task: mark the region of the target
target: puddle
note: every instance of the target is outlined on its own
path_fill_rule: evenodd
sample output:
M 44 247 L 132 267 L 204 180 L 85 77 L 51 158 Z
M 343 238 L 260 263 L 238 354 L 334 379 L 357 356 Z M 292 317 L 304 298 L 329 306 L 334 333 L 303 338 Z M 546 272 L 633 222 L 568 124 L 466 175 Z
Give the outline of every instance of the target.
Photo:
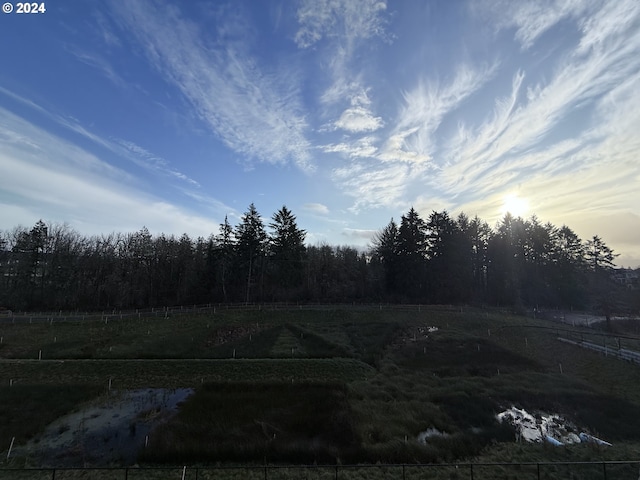
M 122 465 L 132 465 L 136 460 L 138 450 L 145 446 L 146 439 L 152 429 L 175 414 L 180 403 L 193 393 L 193 389 L 149 389 L 113 391 L 99 401 L 58 419 L 48 426 L 43 434 L 24 445 L 15 449 L 15 454 L 27 457 L 29 462 L 42 466 L 74 467 L 79 466 L 106 466 L 115 463 Z
M 516 441 L 524 440 L 528 442 L 547 442 L 553 445 L 559 446 L 578 443 L 595 443 L 600 445 L 611 446 L 611 444 L 585 432 L 576 433 L 579 429 L 559 415 L 539 412 L 534 416 L 525 410 L 512 407 L 496 415 L 499 421 L 506 421 L 515 427 L 516 431 Z

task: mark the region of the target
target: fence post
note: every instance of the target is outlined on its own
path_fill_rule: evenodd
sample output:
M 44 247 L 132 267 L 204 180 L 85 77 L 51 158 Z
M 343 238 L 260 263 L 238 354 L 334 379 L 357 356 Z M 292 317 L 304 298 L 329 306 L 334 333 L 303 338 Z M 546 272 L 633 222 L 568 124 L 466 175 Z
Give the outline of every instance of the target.
M 607 461 L 603 461 L 603 479 L 606 480 L 607 480 L 606 462 Z
M 338 466 L 336 463 L 335 470 L 335 480 L 338 480 Z
M 540 463 L 537 463 L 537 480 L 540 480 Z
M 473 480 L 474 480 L 473 468 L 473 464 L 472 463 L 468 464 L 470 465 L 470 479 Z
M 128 480 L 128 468 L 129 467 L 125 468 L 125 480 Z
M 52 470 L 52 480 L 55 480 L 56 469 L 54 467 Z
M 267 480 L 267 467 L 265 463 L 264 470 L 264 479 Z
M 403 463 L 402 468 L 402 476 L 403 480 L 406 480 L 405 473 L 405 466 Z

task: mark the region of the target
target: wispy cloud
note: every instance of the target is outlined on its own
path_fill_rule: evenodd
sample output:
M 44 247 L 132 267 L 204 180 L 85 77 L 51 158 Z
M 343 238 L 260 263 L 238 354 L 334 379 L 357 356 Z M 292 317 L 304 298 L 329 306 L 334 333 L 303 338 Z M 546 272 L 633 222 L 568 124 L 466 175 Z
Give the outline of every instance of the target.
M 300 27 L 295 36 L 296 44 L 302 48 L 307 48 L 327 37 L 331 39 L 340 38 L 347 50 L 346 54 L 350 54 L 355 41 L 368 39 L 375 36 L 385 37 L 385 19 L 382 14 L 386 11 L 386 0 L 362 0 L 358 2 L 347 0 L 303 0 L 297 11 L 297 16 Z
M 404 93 L 404 105 L 399 113 L 396 125 L 381 152 L 379 158 L 385 161 L 395 161 L 420 163 L 430 160 L 436 147 L 434 138 L 434 134 L 440 125 L 444 117 L 457 109 L 465 99 L 480 89 L 495 73 L 497 65 L 485 65 L 479 69 L 475 69 L 467 65 L 461 65 L 458 70 L 452 82 L 442 86 L 439 83 L 421 79 L 413 89 Z
M 475 13 L 481 13 L 495 25 L 495 29 L 516 28 L 515 38 L 525 50 L 530 48 L 538 38 L 557 24 L 569 18 L 576 18 L 589 9 L 590 3 L 582 0 L 524 0 L 516 2 L 505 0 L 488 0 L 471 4 Z
M 351 133 L 372 132 L 383 127 L 384 123 L 381 117 L 375 117 L 371 110 L 371 101 L 366 90 L 362 89 L 350 95 L 350 100 L 351 106 L 344 111 L 338 120 L 333 123 L 333 129 L 341 129 Z
M 159 175 L 166 176 L 183 181 L 195 187 L 200 187 L 200 183 L 172 167 L 167 160 L 152 153 L 131 141 L 122 139 L 106 139 L 88 130 L 74 120 L 57 117 L 59 123 L 67 128 L 88 139 L 121 157 L 130 161 L 139 167 Z
M 342 129 L 352 133 L 365 132 L 371 132 L 377 130 L 382 127 L 384 122 L 382 121 L 381 117 L 374 117 L 369 109 L 361 105 L 354 105 L 343 112 L 339 119 L 334 124 L 336 128 Z
M 109 62 L 105 58 L 98 54 L 83 51 L 76 47 L 69 47 L 67 49 L 77 60 L 99 71 L 115 85 L 121 88 L 127 88 L 128 86 L 127 82 L 117 73 Z
M 346 194 L 354 198 L 353 212 L 357 212 L 366 206 L 395 208 L 406 205 L 408 192 L 416 191 L 416 181 L 426 183 L 424 176 L 432 167 L 430 161 L 438 146 L 435 139 L 437 131 L 444 119 L 455 112 L 465 100 L 482 88 L 495 75 L 496 65 L 484 65 L 477 69 L 464 65 L 458 68 L 451 82 L 420 80 L 414 88 L 404 93 L 403 103 L 395 120 L 387 130 L 374 137 L 348 138 L 341 142 L 323 146 L 324 151 L 330 153 L 341 153 L 353 159 L 370 158 L 368 163 L 361 162 L 341 168 L 334 169 L 332 176 Z
M 406 206 L 405 193 L 411 181 L 411 169 L 408 165 L 402 164 L 384 165 L 380 167 L 374 167 L 361 163 L 356 163 L 350 166 L 333 169 L 332 177 L 347 195 L 355 199 L 350 211 L 356 213 L 365 207 L 386 207 L 397 208 Z
M 403 104 L 395 120 L 383 119 L 388 128 L 376 132 L 376 140 L 368 142 L 367 161 L 359 160 L 356 137 L 324 146 L 325 151 L 342 153 L 356 160 L 353 164 L 333 170 L 332 178 L 354 202 L 352 211 L 357 212 L 366 207 L 404 208 L 410 203 L 427 212 L 432 209 L 464 210 L 493 222 L 499 218 L 505 195 L 513 191 L 530 202 L 531 210 L 544 219 L 583 226 L 580 233 L 597 233 L 596 223 L 610 215 L 621 217 L 631 213 L 627 205 L 640 203 L 640 173 L 637 166 L 637 153 L 640 147 L 640 65 L 640 4 L 634 1 L 600 3 L 554 2 L 549 9 L 558 15 L 532 15 L 541 8 L 531 3 L 512 2 L 491 10 L 499 29 L 516 28 L 515 36 L 524 50 L 531 50 L 537 41 L 559 22 L 573 22 L 575 35 L 564 38 L 558 51 L 554 53 L 552 68 L 542 73 L 514 60 L 485 65 L 479 68 L 461 67 L 449 83 L 424 77 L 413 87 L 404 91 Z M 460 113 L 482 95 L 496 93 L 490 80 L 508 68 L 513 68 L 510 91 L 495 98 L 493 109 L 485 119 L 475 124 Z M 461 117 L 456 131 L 450 136 L 452 121 Z M 614 238 L 623 238 L 622 230 L 618 229 Z M 449 128 L 444 132 L 441 127 L 446 121 Z
M 108 17 L 103 14 L 99 11 L 95 11 L 94 16 L 96 21 L 97 31 L 100 35 L 103 42 L 108 48 L 121 47 L 122 43 L 118 37 L 114 32 L 113 27 Z
M 263 71 L 255 58 L 250 55 L 242 41 L 242 32 L 235 32 L 234 41 L 219 42 L 182 17 L 180 10 L 176 7 L 161 3 L 152 5 L 145 1 L 112 2 L 113 9 L 120 25 L 128 31 L 142 47 L 147 58 L 166 80 L 177 87 L 199 115 L 229 148 L 242 155 L 273 163 L 292 161 L 304 170 L 313 169 L 309 149 L 309 143 L 305 136 L 307 123 L 299 102 L 294 71 Z
M 199 205 L 204 207 L 204 209 L 212 214 L 217 218 L 221 219 L 227 216 L 240 220 L 242 214 L 236 209 L 223 202 L 200 191 L 195 191 L 192 189 L 183 189 L 182 191 L 184 195 L 198 202 Z
M 366 240 L 372 240 L 374 236 L 378 231 L 374 229 L 365 229 L 343 228 L 342 235 L 346 237 L 351 239 Z
M 367 95 L 368 90 L 364 85 L 361 73 L 353 61 L 356 51 L 376 39 L 386 41 L 391 39 L 391 35 L 387 32 L 388 17 L 386 0 L 363 0 L 356 2 L 348 0 L 303 0 L 297 11 L 299 29 L 295 36 L 296 45 L 303 49 L 317 48 L 322 52 L 321 57 L 331 76 L 330 84 L 319 98 L 320 102 L 326 106 L 350 104 L 333 123 L 333 127 L 352 132 L 368 132 L 375 131 L 383 125 L 382 118 L 373 115 Z
M 200 187 L 200 184 L 186 175 L 174 169 L 170 166 L 168 161 L 154 154 L 134 143 L 126 140 L 116 140 L 117 143 L 126 150 L 128 158 L 133 158 L 136 163 L 148 168 L 171 176 L 184 181 L 196 187 Z
M 128 140 L 104 138 L 88 130 L 75 119 L 52 112 L 32 101 L 0 86 L 1 93 L 26 106 L 46 118 L 87 139 L 95 144 L 131 161 L 140 167 L 158 174 L 181 180 L 193 186 L 200 187 L 199 183 L 171 166 L 169 162 Z M 124 171 L 120 172 L 124 175 Z
M 495 156 L 495 150 L 499 149 L 496 143 L 510 125 L 524 77 L 524 72 L 517 72 L 513 77 L 511 94 L 507 97 L 497 99 L 492 117 L 479 126 L 475 132 L 471 132 L 461 122 L 457 134 L 450 139 L 449 144 L 444 146 L 448 165 L 443 170 L 442 178 L 445 182 L 445 187 L 452 191 L 467 187 L 472 184 L 481 183 L 480 180 L 495 163 L 486 160 Z
M 451 192 L 463 188 L 480 187 L 481 191 L 499 185 L 497 178 L 511 171 L 515 180 L 524 181 L 534 171 L 556 174 L 570 163 L 588 159 L 583 155 L 575 155 L 583 149 L 593 152 L 604 137 L 603 128 L 626 130 L 624 124 L 602 119 L 593 107 L 607 100 L 600 100 L 603 94 L 630 78 L 637 78 L 640 73 L 640 62 L 637 53 L 640 49 L 640 30 L 632 28 L 640 17 L 640 8 L 636 2 L 620 1 L 606 4 L 586 20 L 578 19 L 583 34 L 576 48 L 565 52 L 550 80 L 546 83 L 541 80 L 528 86 L 525 95 L 521 93 L 525 75 L 521 70 L 514 75 L 511 96 L 497 100 L 493 115 L 476 129 L 471 130 L 462 125 L 456 138 L 452 139 L 448 153 L 449 164 L 442 174 L 443 185 Z M 593 127 L 577 131 L 565 122 L 577 108 L 582 108 Z M 560 138 L 549 144 L 549 137 L 560 124 L 569 138 Z M 625 101 L 630 101 L 634 95 L 629 88 L 625 95 Z M 590 155 L 589 166 L 595 162 Z M 526 18 L 525 14 L 520 11 L 521 18 Z M 610 154 L 603 152 L 604 158 Z
M 97 233 L 111 230 L 130 231 L 146 225 L 153 231 L 179 234 L 184 232 L 201 235 L 214 231 L 215 223 L 150 194 L 143 193 L 132 177 L 85 150 L 45 131 L 0 107 L 0 169 L 4 172 L 0 179 L 0 189 L 5 197 L 20 205 L 19 209 L 1 209 L 0 222 L 7 225 L 35 221 L 39 218 L 70 223 L 84 233 Z
M 0 106 L 0 145 L 7 158 L 14 158 L 13 153 L 26 160 L 42 166 L 51 165 L 60 170 L 70 171 L 81 168 L 85 173 L 129 183 L 133 181 L 133 177 L 124 171 L 104 162 L 94 155 L 82 149 L 67 143 L 35 126 L 5 109 Z M 3 179 L 8 189 L 12 185 L 3 174 Z M 60 163 L 54 163 L 50 158 L 60 159 Z M 28 183 L 28 178 L 25 178 L 24 182 Z
M 367 136 L 353 140 L 349 142 L 343 142 L 335 144 L 329 144 L 321 147 L 325 153 L 341 153 L 353 158 L 359 158 L 374 157 L 379 149 L 374 145 L 377 141 L 376 137 Z
M 319 203 L 307 203 L 302 206 L 302 209 L 308 212 L 319 215 L 329 215 L 330 212 L 329 209 L 326 205 Z

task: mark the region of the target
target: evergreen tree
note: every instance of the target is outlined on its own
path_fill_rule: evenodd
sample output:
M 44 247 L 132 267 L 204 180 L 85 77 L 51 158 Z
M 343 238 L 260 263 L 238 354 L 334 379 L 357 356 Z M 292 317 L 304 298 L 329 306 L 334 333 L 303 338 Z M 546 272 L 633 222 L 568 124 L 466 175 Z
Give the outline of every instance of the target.
M 233 228 L 229 222 L 226 214 L 223 222 L 220 226 L 219 233 L 215 240 L 216 248 L 216 256 L 218 260 L 218 270 L 220 277 L 220 283 L 222 290 L 222 296 L 225 303 L 229 301 L 228 289 L 229 283 L 229 273 L 234 261 L 235 249 L 235 240 L 233 234 Z
M 524 263 L 521 281 L 523 300 L 528 305 L 548 304 L 553 299 L 554 293 L 549 287 L 549 280 L 551 276 L 552 256 L 552 238 L 554 227 L 550 223 L 541 224 L 535 215 L 524 223 L 525 234 L 524 251 Z
M 196 281 L 196 270 L 198 267 L 194 257 L 194 246 L 189 236 L 183 232 L 177 244 L 177 264 L 178 268 L 177 283 L 177 304 L 192 303 L 194 300 L 192 296 L 193 289 Z
M 614 253 L 612 249 L 608 247 L 600 237 L 596 235 L 586 242 L 585 247 L 585 258 L 588 266 L 592 271 L 597 272 L 610 269 L 614 267 L 614 260 L 618 255 Z
M 470 261 L 469 267 L 471 270 L 471 282 L 472 296 L 477 300 L 486 300 L 488 261 L 488 245 L 493 233 L 488 224 L 476 215 L 473 219 L 467 222 L 459 220 L 459 227 L 462 233 L 464 240 L 467 244 L 469 249 L 468 253 Z
M 515 218 L 507 212 L 498 226 L 497 230 L 489 241 L 488 252 L 488 269 L 487 274 L 488 288 L 491 301 L 498 304 L 516 305 L 521 306 L 523 301 L 521 280 L 523 276 L 525 257 L 525 245 L 526 241 L 525 222 L 519 217 Z
M 303 278 L 304 266 L 303 262 L 306 249 L 304 243 L 306 232 L 298 228 L 295 215 L 285 206 L 272 215 L 272 221 L 269 225 L 272 233 L 269 237 L 270 257 L 275 283 L 281 288 L 292 288 L 300 286 Z
M 398 276 L 396 283 L 401 291 L 413 300 L 417 300 L 423 297 L 424 293 L 426 267 L 427 241 L 426 225 L 424 221 L 412 207 L 407 214 L 402 216 L 400 226 L 398 230 Z
M 132 305 L 138 307 L 148 305 L 153 297 L 152 271 L 155 255 L 153 241 L 152 237 L 147 227 L 143 227 L 141 230 L 129 236 L 126 243 L 125 260 L 126 266 L 121 285 L 123 287 L 128 283 L 128 288 L 121 288 L 120 306 Z M 163 303 L 170 303 L 165 300 Z
M 9 305 L 11 286 L 10 252 L 8 239 L 6 235 L 6 232 L 0 231 L 0 305 L 4 306 Z
M 451 302 L 484 301 L 517 306 L 590 307 L 610 319 L 613 313 L 628 310 L 638 299 L 611 279 L 616 254 L 597 235 L 584 243 L 568 226 L 557 228 L 550 223 L 542 224 L 535 216 L 526 221 L 507 214 L 493 231 L 484 221 L 461 214 L 454 220 L 445 212 L 432 212 L 426 223 L 412 207 L 397 225 L 393 220 L 374 237 L 368 256 L 349 246 L 334 247 L 327 245 L 304 247 L 305 231 L 299 228 L 292 212 L 284 206 L 272 216 L 268 235 L 255 207 L 252 203 L 234 230 L 226 217 L 218 235 L 194 241 L 186 234 L 179 237 L 161 235 L 154 238 L 145 227 L 137 232 L 83 237 L 64 225 L 37 223 L 31 228 L 18 227 L 0 233 L 0 304 L 17 309 L 107 309 L 210 302 L 212 296 L 226 302 L 239 301 L 294 299 L 306 294 L 308 299 L 341 302 L 378 298 L 406 301 Z
M 307 294 L 310 299 L 315 300 L 331 300 L 335 295 L 334 287 L 336 278 L 337 264 L 333 248 L 326 244 L 307 247 L 307 270 L 306 274 L 307 282 Z
M 12 250 L 14 262 L 13 272 L 15 292 L 14 301 L 19 308 L 33 308 L 41 305 L 45 276 L 45 251 L 48 240 L 48 228 L 43 221 L 39 220 L 30 231 L 20 230 Z
M 468 272 L 464 264 L 464 246 L 462 233 L 455 222 L 446 211 L 440 212 L 433 211 L 426 222 L 427 240 L 427 276 L 431 301 L 438 303 L 449 303 L 458 301 L 466 296 L 464 275 Z
M 577 234 L 568 226 L 564 225 L 558 229 L 553 229 L 551 237 L 552 242 L 551 247 L 552 272 L 551 283 L 557 293 L 559 305 L 572 308 L 584 306 L 584 278 L 583 273 L 585 265 L 585 255 L 583 242 Z
M 398 292 L 397 282 L 398 280 L 398 255 L 399 251 L 398 238 L 398 227 L 392 218 L 387 226 L 383 229 L 375 234 L 373 240 L 371 248 L 372 264 L 381 267 L 384 280 L 384 288 L 388 293 L 393 294 Z
M 606 318 L 607 330 L 612 331 L 611 318 L 613 313 L 621 308 L 621 302 L 619 296 L 619 289 L 612 280 L 610 276 L 611 271 L 614 267 L 613 261 L 617 255 L 613 253 L 615 252 L 597 235 L 585 243 L 585 258 L 589 271 L 590 297 L 592 300 L 592 307 Z
M 246 273 L 246 286 L 245 303 L 251 300 L 251 293 L 252 287 L 257 278 L 259 289 L 262 290 L 265 261 L 264 261 L 267 243 L 267 235 L 261 217 L 253 203 L 251 203 L 247 211 L 241 218 L 240 224 L 236 227 L 235 234 L 236 243 L 235 248 L 236 254 L 240 269 Z

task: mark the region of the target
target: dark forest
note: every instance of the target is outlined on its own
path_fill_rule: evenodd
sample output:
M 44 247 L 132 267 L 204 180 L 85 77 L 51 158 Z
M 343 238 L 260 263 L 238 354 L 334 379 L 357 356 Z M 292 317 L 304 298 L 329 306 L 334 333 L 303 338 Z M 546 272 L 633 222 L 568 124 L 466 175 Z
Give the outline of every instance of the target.
M 349 246 L 305 245 L 305 231 L 298 226 L 295 215 L 284 205 L 266 223 L 252 203 L 235 227 L 227 219 L 208 238 L 150 234 L 146 227 L 136 232 L 84 236 L 66 225 L 40 222 L 29 228 L 19 226 L 0 233 L 0 307 L 16 310 L 96 310 L 215 303 L 314 302 L 356 303 L 375 302 L 441 304 L 471 304 L 523 308 L 552 308 L 590 310 L 606 315 L 638 309 L 638 289 L 623 287 L 613 280 L 615 254 L 598 235 L 584 242 L 570 227 L 541 223 L 535 216 L 525 219 L 506 214 L 494 229 L 480 218 L 434 211 L 424 219 L 412 208 L 396 223 L 393 219 L 374 236 L 366 252 Z

